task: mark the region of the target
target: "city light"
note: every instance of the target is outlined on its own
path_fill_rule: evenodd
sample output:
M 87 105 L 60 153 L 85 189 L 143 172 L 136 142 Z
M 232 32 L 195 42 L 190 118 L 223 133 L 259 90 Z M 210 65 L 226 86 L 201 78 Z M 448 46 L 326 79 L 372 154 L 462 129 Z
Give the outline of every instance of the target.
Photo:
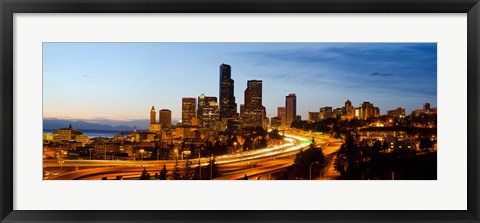
M 43 163 L 44 179 L 51 180 L 244 180 L 252 179 L 267 180 L 413 180 L 436 179 L 437 125 L 437 108 L 427 101 L 436 102 L 436 97 L 426 97 L 424 101 L 415 101 L 414 109 L 407 99 L 388 102 L 376 90 L 387 91 L 396 88 L 393 94 L 412 89 L 395 86 L 400 75 L 393 72 L 377 71 L 370 66 L 370 61 L 363 61 L 363 66 L 372 68 L 366 75 L 352 78 L 351 74 L 342 77 L 343 69 L 351 71 L 350 66 L 340 66 L 321 75 L 309 77 L 295 73 L 287 75 L 278 74 L 280 78 L 258 75 L 271 69 L 276 70 L 275 65 L 257 63 L 258 67 L 250 67 L 238 59 L 238 65 L 218 62 L 216 66 L 207 65 L 194 67 L 199 74 L 214 72 L 216 89 L 210 92 L 210 76 L 204 76 L 205 80 L 175 79 L 182 71 L 161 75 L 164 80 L 152 75 L 151 83 L 131 88 L 132 96 L 118 95 L 123 100 L 111 99 L 112 103 L 124 103 L 125 114 L 118 114 L 122 109 L 111 108 L 113 114 L 129 116 L 133 106 L 143 114 L 143 118 L 131 120 L 128 125 L 99 124 L 73 120 L 45 131 L 43 137 Z M 302 83 L 326 85 L 308 94 L 294 84 L 297 79 L 305 78 Z M 277 55 L 276 59 L 286 59 L 303 58 L 309 55 L 292 53 L 295 57 L 288 55 Z M 379 81 L 386 86 L 375 86 L 371 94 L 355 93 L 367 90 Z M 102 105 L 83 103 L 85 107 L 109 107 L 109 103 L 102 101 Z M 335 86 L 345 83 L 347 91 L 335 91 Z M 172 84 L 165 91 L 156 84 L 165 82 Z M 141 89 L 147 100 L 133 93 Z M 362 86 L 353 85 L 350 80 L 361 80 Z M 300 72 L 308 72 L 298 68 L 298 64 L 289 69 Z M 300 62 L 303 67 L 315 61 L 306 60 Z M 137 101 L 142 101 L 142 108 L 138 107 Z M 83 126 L 92 126 L 101 129 L 91 129 Z M 248 70 L 249 75 L 238 75 Z M 175 101 L 174 106 L 164 101 Z M 152 93 L 145 93 L 144 89 L 150 89 Z

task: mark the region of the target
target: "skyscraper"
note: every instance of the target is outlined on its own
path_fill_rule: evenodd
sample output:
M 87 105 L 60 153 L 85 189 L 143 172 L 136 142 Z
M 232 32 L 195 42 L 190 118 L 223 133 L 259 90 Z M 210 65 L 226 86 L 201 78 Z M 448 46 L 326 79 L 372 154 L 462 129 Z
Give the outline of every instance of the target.
M 359 111 L 358 118 L 361 119 L 365 120 L 369 118 L 375 117 L 379 117 L 380 116 L 380 112 L 379 108 L 374 106 L 372 103 L 368 102 L 363 102 L 361 106 L 359 107 Z
M 206 101 L 206 97 L 205 94 L 202 93 L 198 98 L 197 111 L 197 117 L 200 118 L 201 118 L 203 108 L 204 108 L 207 103 Z
M 286 95 L 286 126 L 290 128 L 291 124 L 295 119 L 297 114 L 296 113 L 296 95 L 293 93 Z
M 247 88 L 245 91 L 245 107 L 246 109 L 257 108 L 261 109 L 262 105 L 262 80 L 248 80 L 247 83 Z
M 235 117 L 237 116 L 237 104 L 235 103 L 234 90 L 234 81 L 231 77 L 231 66 L 227 64 L 220 64 L 220 72 L 219 95 L 219 111 L 220 119 L 225 119 Z
M 162 123 L 163 128 L 171 128 L 172 119 L 171 118 L 171 111 L 167 109 L 161 109 L 159 112 L 159 121 L 161 125 Z
M 342 120 L 349 120 L 354 118 L 355 116 L 355 109 L 352 105 L 352 102 L 349 100 L 348 99 L 345 103 L 345 106 L 343 108 L 343 115 L 341 116 Z
M 354 114 L 354 107 L 352 105 L 351 101 L 347 100 L 345 103 L 345 109 L 344 113 L 347 114 Z
M 244 126 L 249 127 L 255 127 L 259 126 L 264 127 L 263 120 L 263 114 L 264 112 L 262 104 L 262 80 L 247 80 L 247 88 L 245 91 L 245 101 L 244 105 L 242 121 Z
M 197 113 L 197 117 L 201 119 L 203 114 L 204 114 L 204 109 L 209 106 L 210 106 L 211 102 L 213 102 L 217 103 L 217 97 L 207 96 L 206 96 L 203 94 L 201 94 L 198 98 L 198 104 Z
M 329 118 L 334 118 L 333 108 L 331 107 L 322 107 L 321 109 L 320 107 L 319 114 L 319 119 L 321 120 Z
M 153 105 L 150 112 L 150 124 L 155 124 L 156 122 L 156 111 Z
M 200 119 L 202 128 L 203 127 L 212 127 L 214 124 L 218 119 L 218 108 L 217 97 L 212 97 L 206 96 L 202 93 L 198 98 L 198 102 L 197 117 Z
M 182 98 L 182 125 L 192 125 L 192 118 L 196 117 L 196 98 Z

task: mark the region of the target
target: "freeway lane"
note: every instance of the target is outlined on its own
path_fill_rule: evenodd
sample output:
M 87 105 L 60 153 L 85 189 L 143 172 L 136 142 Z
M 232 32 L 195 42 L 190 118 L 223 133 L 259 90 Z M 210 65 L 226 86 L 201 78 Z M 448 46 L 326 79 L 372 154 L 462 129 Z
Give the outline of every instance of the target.
M 241 179 L 245 175 L 249 176 L 273 172 L 287 167 L 292 164 L 295 154 L 304 148 L 310 145 L 299 143 L 308 139 L 299 136 L 286 134 L 285 143 L 279 146 L 243 152 L 243 153 L 215 157 L 217 166 L 222 175 L 222 179 Z M 164 164 L 170 172 L 175 166 L 175 160 L 143 161 L 122 161 L 100 160 L 65 160 L 62 166 L 79 167 L 99 167 L 74 171 L 51 177 L 50 180 L 93 179 L 100 179 L 104 176 L 110 177 L 114 179 L 117 176 L 139 176 L 145 167 L 151 176 L 160 171 Z M 59 167 L 58 161 L 47 161 L 43 164 L 47 167 Z M 211 157 L 201 158 L 201 166 L 207 166 Z M 198 159 L 192 159 L 192 168 L 198 167 Z M 328 136 L 320 140 L 323 146 L 328 144 Z M 184 168 L 186 160 L 178 161 L 180 169 Z
M 295 145 L 296 138 L 285 138 L 286 143 L 279 146 L 275 146 L 270 148 L 258 149 L 235 154 L 229 154 L 215 157 L 216 163 L 218 164 L 222 164 L 241 161 L 244 160 L 249 160 L 272 155 L 278 154 L 291 147 Z M 174 165 L 175 160 L 164 160 L 142 161 L 134 161 L 112 160 L 64 160 L 62 167 L 95 167 L 118 166 L 127 166 L 136 167 L 143 166 L 164 165 L 162 164 L 170 165 Z M 44 160 L 43 165 L 44 168 L 53 167 L 60 167 L 58 160 Z M 208 161 L 210 160 L 210 157 L 202 157 L 201 160 L 202 165 L 208 165 Z M 194 159 L 190 159 L 191 164 L 198 164 L 198 158 Z M 179 165 L 184 165 L 187 160 L 178 160 Z

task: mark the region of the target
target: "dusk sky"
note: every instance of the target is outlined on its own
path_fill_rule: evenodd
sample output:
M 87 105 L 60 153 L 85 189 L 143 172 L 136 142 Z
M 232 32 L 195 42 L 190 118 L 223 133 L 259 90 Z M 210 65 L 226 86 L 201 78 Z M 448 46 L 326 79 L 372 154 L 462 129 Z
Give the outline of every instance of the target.
M 201 94 L 218 97 L 219 91 L 219 67 L 223 62 L 232 66 L 232 77 L 235 82 L 235 95 L 238 106 L 244 103 L 244 92 L 248 80 L 263 80 L 263 104 L 267 110 L 267 117 L 277 116 L 277 107 L 285 105 L 285 95 L 294 92 L 297 96 L 297 113 L 307 120 L 308 111 L 319 111 L 320 107 L 331 106 L 335 108 L 344 106 L 344 102 L 349 99 L 356 108 L 364 101 L 368 101 L 380 108 L 381 115 L 398 107 L 406 108 L 406 113 L 410 114 L 412 110 L 422 108 L 423 102 L 430 102 L 432 107 L 437 107 L 437 43 L 259 43 L 43 43 L 43 104 L 44 118 L 98 120 L 102 119 L 125 120 L 148 119 L 152 104 L 157 109 L 172 109 L 172 118 L 177 119 L 181 118 L 181 97 L 197 97 Z

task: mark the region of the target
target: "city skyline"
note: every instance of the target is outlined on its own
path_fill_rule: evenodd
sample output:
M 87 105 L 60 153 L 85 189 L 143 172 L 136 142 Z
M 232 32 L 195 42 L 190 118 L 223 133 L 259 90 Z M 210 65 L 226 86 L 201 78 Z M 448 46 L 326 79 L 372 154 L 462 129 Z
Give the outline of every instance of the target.
M 167 109 L 172 110 L 172 119 L 180 119 L 181 115 L 182 98 L 196 98 L 202 95 L 219 97 L 218 67 L 223 63 L 231 65 L 231 77 L 234 81 L 234 96 L 238 111 L 243 103 L 248 80 L 261 80 L 263 84 L 263 101 L 268 117 L 276 117 L 277 107 L 285 107 L 285 95 L 295 93 L 297 97 L 297 114 L 306 119 L 309 111 L 319 111 L 320 107 L 331 106 L 335 108 L 342 107 L 346 100 L 352 101 L 353 106 L 357 107 L 366 100 L 380 107 L 381 115 L 398 107 L 406 108 L 407 113 L 421 107 L 424 102 L 430 102 L 432 107 L 436 107 L 436 43 L 407 44 L 399 43 L 374 44 L 356 43 L 333 44 L 329 43 L 44 43 L 44 118 L 133 120 L 131 119 L 148 119 L 148 110 L 153 104 L 158 110 Z

